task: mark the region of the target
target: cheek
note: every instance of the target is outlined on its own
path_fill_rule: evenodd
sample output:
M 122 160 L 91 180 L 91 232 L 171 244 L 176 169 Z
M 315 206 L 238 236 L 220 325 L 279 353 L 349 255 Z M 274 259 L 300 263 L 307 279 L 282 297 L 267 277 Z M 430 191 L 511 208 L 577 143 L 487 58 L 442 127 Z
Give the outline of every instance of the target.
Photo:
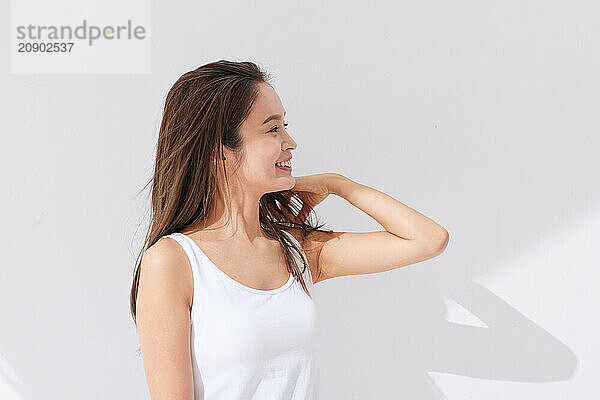
M 275 167 L 275 162 L 278 158 L 280 152 L 277 146 L 267 146 L 265 143 L 261 146 L 257 146 L 253 151 L 249 157 L 248 164 L 255 168 Z
M 276 168 L 273 160 L 277 157 L 270 154 L 253 154 L 252 157 L 248 157 L 244 162 L 242 169 L 244 170 L 244 174 L 250 179 L 253 180 L 257 179 L 259 180 L 263 179 L 267 176 L 270 176 Z
M 247 142 L 245 147 L 246 155 L 246 159 L 244 163 L 244 167 L 245 173 L 249 176 L 255 176 L 259 175 L 270 174 L 276 170 L 275 163 L 280 156 L 281 150 L 280 143 L 272 138 L 264 138 L 251 142 Z

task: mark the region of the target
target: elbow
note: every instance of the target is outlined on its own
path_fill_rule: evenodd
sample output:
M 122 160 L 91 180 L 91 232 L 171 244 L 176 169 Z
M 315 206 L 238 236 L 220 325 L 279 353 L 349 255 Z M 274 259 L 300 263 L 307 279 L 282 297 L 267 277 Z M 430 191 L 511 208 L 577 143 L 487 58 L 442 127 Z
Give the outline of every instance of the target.
M 435 235 L 435 239 L 433 239 L 429 242 L 432 244 L 432 252 L 434 256 L 441 254 L 446 248 L 448 244 L 449 240 L 449 233 L 443 228 L 441 228 L 441 231 Z

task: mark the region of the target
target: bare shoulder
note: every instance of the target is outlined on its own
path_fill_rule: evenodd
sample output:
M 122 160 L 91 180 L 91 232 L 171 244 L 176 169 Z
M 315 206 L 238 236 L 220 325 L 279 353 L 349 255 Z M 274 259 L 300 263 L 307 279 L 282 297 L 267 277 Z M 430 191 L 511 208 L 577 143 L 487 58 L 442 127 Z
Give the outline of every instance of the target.
M 150 291 L 161 291 L 185 299 L 191 308 L 193 296 L 193 278 L 188 257 L 184 250 L 177 241 L 171 238 L 163 238 L 151 246 L 144 252 L 140 268 L 140 291 L 143 286 Z
M 190 296 L 191 272 L 185 252 L 173 238 L 162 238 L 146 250 L 142 257 L 137 302 L 137 329 L 143 361 L 151 398 L 191 399 L 194 393 L 190 341 L 190 324 L 191 320 L 189 300 Z

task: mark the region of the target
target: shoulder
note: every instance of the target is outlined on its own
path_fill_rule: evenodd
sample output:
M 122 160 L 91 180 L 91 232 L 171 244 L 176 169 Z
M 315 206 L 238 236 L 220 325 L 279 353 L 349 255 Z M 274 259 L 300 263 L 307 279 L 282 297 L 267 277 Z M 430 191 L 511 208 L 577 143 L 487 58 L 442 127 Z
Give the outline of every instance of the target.
M 162 238 L 143 252 L 138 291 L 136 327 L 149 388 L 152 398 L 182 398 L 191 399 L 193 395 L 193 377 L 190 360 L 190 334 L 191 315 L 188 300 L 186 274 L 188 269 L 185 251 L 177 248 L 178 243 L 172 238 Z
M 148 248 L 143 254 L 140 269 L 140 291 L 144 290 L 153 297 L 166 296 L 173 297 L 173 301 L 179 301 L 184 300 L 191 306 L 193 295 L 193 277 L 190 266 L 190 262 L 185 251 L 176 240 L 169 238 L 162 238 Z

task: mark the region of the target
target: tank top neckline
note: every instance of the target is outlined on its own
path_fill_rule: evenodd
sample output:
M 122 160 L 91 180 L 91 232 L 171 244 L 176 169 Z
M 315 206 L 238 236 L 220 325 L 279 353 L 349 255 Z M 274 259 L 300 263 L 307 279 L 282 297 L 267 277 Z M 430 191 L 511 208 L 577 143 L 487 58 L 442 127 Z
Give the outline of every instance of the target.
M 222 270 L 209 258 L 195 241 L 190 237 L 188 235 L 181 232 L 174 233 L 183 236 L 195 249 L 197 249 L 206 262 L 215 272 L 223 277 L 227 281 L 238 287 L 248 291 L 252 293 L 264 295 L 271 295 L 281 293 L 290 287 L 294 281 L 294 276 L 290 272 L 287 282 L 275 289 L 259 289 L 248 286 L 239 282 L 227 274 Z M 284 231 L 287 234 L 293 237 L 292 235 Z

